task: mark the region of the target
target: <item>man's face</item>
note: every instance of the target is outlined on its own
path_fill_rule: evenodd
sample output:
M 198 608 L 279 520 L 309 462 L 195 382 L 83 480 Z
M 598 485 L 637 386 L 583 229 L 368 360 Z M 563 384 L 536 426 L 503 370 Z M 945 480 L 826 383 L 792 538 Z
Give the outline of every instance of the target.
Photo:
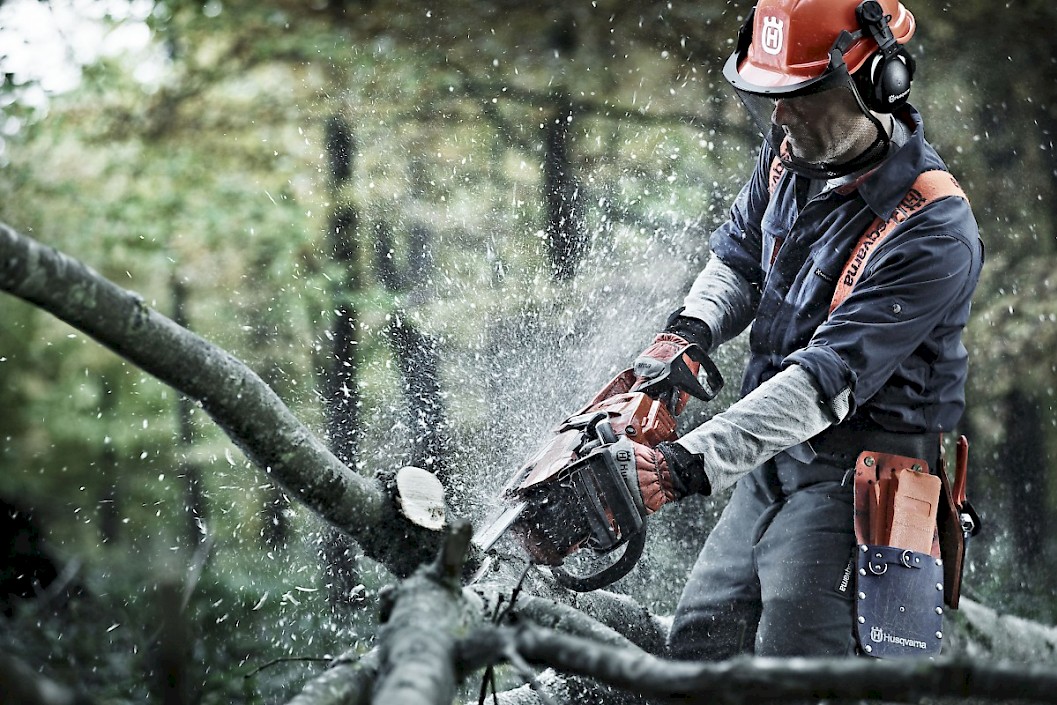
M 784 130 L 787 145 L 793 156 L 811 163 L 839 163 L 851 160 L 869 147 L 877 137 L 877 127 L 863 112 L 850 89 L 845 87 L 836 87 L 819 93 L 791 98 L 777 99 L 771 118 L 772 122 Z

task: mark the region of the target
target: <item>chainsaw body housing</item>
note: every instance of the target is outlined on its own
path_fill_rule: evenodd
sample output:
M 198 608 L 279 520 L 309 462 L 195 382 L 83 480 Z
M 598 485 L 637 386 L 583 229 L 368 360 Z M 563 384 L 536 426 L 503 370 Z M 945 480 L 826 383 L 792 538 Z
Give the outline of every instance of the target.
M 629 487 L 636 477 L 634 442 L 651 447 L 678 439 L 675 412 L 681 391 L 707 402 L 714 398 L 724 383 L 712 360 L 694 344 L 680 348 L 656 375 L 645 381 L 628 368 L 611 380 L 588 404 L 557 426 L 537 451 L 514 474 L 501 491 L 502 510 L 473 538 L 476 545 L 486 552 L 507 532 L 537 564 L 551 566 L 558 583 L 581 592 L 601 588 L 624 576 L 640 557 L 645 545 L 644 511 L 636 489 Z M 567 557 L 583 549 L 602 555 L 625 545 L 624 553 L 612 564 L 590 575 L 575 576 L 560 567 Z M 700 367 L 706 385 L 688 366 L 688 359 Z
M 643 392 L 624 391 L 608 396 L 604 394 L 632 385 L 634 380 L 629 371 L 618 377 L 587 406 L 561 423 L 538 451 L 530 457 L 502 490 L 501 497 L 508 503 L 525 502 L 527 506 L 511 526 L 512 533 L 537 563 L 559 566 L 569 554 L 581 548 L 610 552 L 643 528 L 641 514 L 622 474 L 621 465 L 634 462 L 634 454 L 628 439 L 651 446 L 677 439 L 675 418 L 664 403 Z

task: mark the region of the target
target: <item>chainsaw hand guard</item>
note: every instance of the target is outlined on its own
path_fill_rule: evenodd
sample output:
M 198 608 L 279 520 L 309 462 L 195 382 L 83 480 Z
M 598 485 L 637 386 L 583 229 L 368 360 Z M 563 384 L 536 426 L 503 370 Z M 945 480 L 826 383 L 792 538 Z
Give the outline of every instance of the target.
M 689 343 L 678 335 L 663 332 L 656 337 L 654 343 L 636 359 L 634 369 L 636 381 L 629 391 L 641 391 L 665 402 L 674 415 L 681 413 L 686 404 L 689 395 L 706 402 L 710 401 L 717 396 L 723 385 L 722 377 L 712 360 L 698 345 Z M 706 387 L 701 384 L 699 378 L 700 371 L 704 372 Z

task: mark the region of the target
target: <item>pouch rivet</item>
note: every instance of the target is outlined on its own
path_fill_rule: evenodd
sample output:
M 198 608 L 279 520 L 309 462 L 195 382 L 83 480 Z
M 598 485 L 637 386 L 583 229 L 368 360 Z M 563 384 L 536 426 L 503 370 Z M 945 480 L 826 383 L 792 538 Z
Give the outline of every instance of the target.
M 942 632 L 938 631 L 936 633 L 936 638 L 938 639 L 942 639 L 943 637 L 943 636 Z
M 860 548 L 861 552 L 865 552 L 864 553 L 868 551 L 868 546 L 864 544 L 865 545 L 860 545 Z
M 899 612 L 904 613 L 905 613 L 906 609 L 904 606 L 900 606 L 899 608 Z
M 942 566 L 943 564 L 942 559 L 936 559 L 935 564 L 937 566 Z
M 944 590 L 943 589 L 943 587 L 942 583 L 937 583 L 936 585 L 936 589 L 940 591 Z
M 920 464 L 916 463 L 912 465 L 912 469 L 916 472 L 920 472 L 924 469 L 923 468 Z
M 859 592 L 858 594 L 858 598 L 861 600 L 863 600 L 866 598 L 866 594 L 863 592 Z
M 936 606 L 935 611 L 937 615 L 941 615 L 943 614 L 943 610 L 941 607 L 937 607 Z
M 865 622 L 865 617 L 861 616 L 858 617 L 858 621 L 860 624 L 864 624 Z
M 868 645 L 867 645 L 863 647 L 865 652 L 870 653 L 872 653 L 872 646 Z
M 861 568 L 859 571 L 860 576 L 864 576 L 868 573 L 867 572 L 865 568 Z
M 863 460 L 864 464 L 868 467 L 872 467 L 873 466 L 875 461 L 873 457 L 872 456 L 868 456 Z

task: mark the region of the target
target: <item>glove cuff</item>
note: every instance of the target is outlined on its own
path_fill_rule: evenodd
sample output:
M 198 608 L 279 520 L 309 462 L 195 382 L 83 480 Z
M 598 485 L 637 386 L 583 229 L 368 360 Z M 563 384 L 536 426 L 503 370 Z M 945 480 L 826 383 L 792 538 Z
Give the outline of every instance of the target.
M 681 315 L 686 307 L 680 307 L 669 316 L 665 325 L 664 332 L 675 334 L 683 338 L 688 342 L 695 344 L 708 354 L 712 348 L 712 333 L 708 325 L 699 319 Z
M 694 454 L 677 443 L 662 442 L 654 448 L 662 454 L 666 462 L 670 475 L 672 486 L 678 499 L 694 494 L 711 495 L 711 486 L 704 469 L 704 464 L 702 456 Z

